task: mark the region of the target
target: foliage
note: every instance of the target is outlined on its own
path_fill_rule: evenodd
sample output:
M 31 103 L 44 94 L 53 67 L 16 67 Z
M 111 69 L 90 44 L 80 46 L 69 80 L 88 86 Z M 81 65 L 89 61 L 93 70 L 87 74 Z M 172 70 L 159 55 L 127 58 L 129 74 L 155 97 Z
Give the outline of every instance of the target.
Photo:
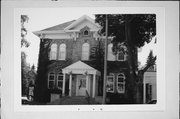
M 103 77 L 104 67 L 104 47 L 103 40 L 102 42 L 99 38 L 97 45 L 93 47 L 92 47 L 90 52 L 91 52 L 90 58 L 94 63 L 95 61 L 96 68 L 103 74 L 101 74 Z M 101 78 L 98 83 L 99 84 L 98 89 L 98 94 L 101 95 L 102 95 L 103 89 L 103 81 Z
M 29 47 L 30 44 L 25 37 L 27 34 L 27 30 L 24 25 L 24 23 L 28 22 L 29 18 L 27 15 L 21 15 L 21 48 L 22 46 Z
M 137 94 L 139 85 L 142 83 L 141 77 L 148 67 L 150 67 L 156 59 L 156 57 L 149 59 L 148 63 L 144 69 L 140 71 L 138 71 L 137 52 L 137 48 L 143 47 L 145 44 L 151 42 L 152 38 L 156 35 L 156 15 L 154 14 L 109 14 L 107 15 L 108 21 L 108 36 L 114 37 L 112 41 L 113 45 L 113 50 L 115 54 L 120 50 L 119 44 L 123 43 L 127 47 L 128 57 L 128 61 L 130 76 L 131 81 L 130 82 L 132 87 L 129 88 L 133 89 L 133 95 L 126 94 L 130 96 L 128 97 L 133 97 L 136 101 L 133 103 L 138 103 L 140 102 L 135 99 L 138 99 Z M 100 34 L 105 34 L 106 14 L 98 14 L 94 16 L 96 17 L 95 21 L 101 25 L 102 27 Z
M 126 37 L 125 28 L 126 23 L 128 22 L 130 23 L 131 37 L 131 44 L 136 47 L 140 47 L 144 46 L 145 42 L 148 43 L 149 43 L 156 34 L 156 15 L 154 14 L 109 14 L 107 15 L 108 19 L 108 36 L 110 36 L 114 37 L 113 40 L 115 48 L 116 48 L 116 46 L 115 44 L 120 42 L 120 43 L 125 41 Z M 98 14 L 94 16 L 97 18 L 94 20 L 102 26 L 102 28 L 100 32 L 102 35 L 105 31 L 105 19 L 106 15 L 104 14 Z
M 146 62 L 146 65 L 151 64 L 151 65 L 154 65 L 155 64 L 155 62 L 152 62 L 154 58 L 153 51 L 151 50 L 148 56 L 148 57 Z M 152 62 L 152 63 L 151 62 Z
M 30 66 L 26 61 L 26 56 L 25 52 L 21 52 L 21 78 L 22 82 L 21 83 L 22 91 L 22 95 L 28 95 L 28 88 L 30 85 L 34 85 L 34 83 L 36 75 L 34 64 L 31 68 Z
M 22 90 L 22 95 L 27 95 L 28 91 L 27 93 L 28 85 L 28 77 L 27 79 L 28 75 L 27 75 L 30 68 L 27 64 L 26 60 L 26 56 L 25 52 L 21 52 L 21 82 L 22 80 L 21 84 Z
M 98 40 L 98 42 L 96 46 L 92 47 L 90 53 L 91 51 L 90 55 L 91 53 L 90 58 L 91 60 L 96 62 L 97 64 L 97 69 L 101 71 L 102 72 L 103 72 L 104 60 L 104 45 L 102 41 L 100 40 Z
M 36 102 L 48 102 L 49 100 L 49 95 L 47 87 L 47 81 L 44 81 L 47 79 L 47 75 L 48 67 L 47 67 L 50 62 L 49 61 L 49 53 L 51 40 L 49 39 L 40 39 L 40 45 L 39 56 L 38 63 L 37 72 L 37 76 L 35 84 L 35 93 L 34 91 L 35 96 L 34 98 Z

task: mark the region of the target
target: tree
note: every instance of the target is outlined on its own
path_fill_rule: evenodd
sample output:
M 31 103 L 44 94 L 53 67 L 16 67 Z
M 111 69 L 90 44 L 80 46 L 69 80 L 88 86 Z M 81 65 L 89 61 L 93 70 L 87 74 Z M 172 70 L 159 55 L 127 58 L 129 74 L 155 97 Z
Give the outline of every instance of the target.
M 98 39 L 98 42 L 96 46 L 92 47 L 90 53 L 91 51 L 90 59 L 94 62 L 95 62 L 96 67 L 101 73 L 101 75 L 103 76 L 104 66 L 104 57 L 103 59 L 104 55 L 104 46 L 103 41 L 100 40 L 102 39 Z M 102 95 L 103 89 L 103 81 L 102 77 L 101 77 L 100 81 L 99 79 L 98 82 L 99 80 L 98 85 L 99 83 L 98 88 L 98 94 L 101 95 Z
M 142 83 L 141 77 L 144 72 L 155 62 L 156 58 L 157 57 L 153 57 L 148 63 L 145 68 L 140 71 L 138 71 L 137 51 L 137 48 L 143 47 L 145 44 L 151 42 L 152 38 L 156 35 L 156 15 L 154 14 L 108 14 L 108 22 L 109 20 L 108 27 L 108 36 L 114 37 L 113 38 L 113 52 L 116 54 L 120 49 L 119 50 L 119 45 L 120 43 L 124 43 L 127 48 L 128 58 L 128 66 L 130 74 L 130 80 L 131 78 L 130 85 L 131 85 L 129 89 L 130 90 L 134 92 L 132 94 L 128 94 L 129 97 L 133 97 L 134 103 L 140 103 L 140 97 L 138 93 L 138 88 Z M 105 31 L 105 16 L 107 15 L 102 14 L 98 14 L 96 15 L 95 16 L 95 21 L 100 24 L 102 28 L 100 32 L 102 35 Z
M 35 84 L 34 99 L 37 102 L 44 103 L 48 102 L 50 97 L 48 92 L 47 85 L 47 81 L 44 80 L 47 80 L 47 75 L 48 67 L 47 67 L 50 62 L 49 61 L 49 53 L 51 40 L 49 39 L 45 39 L 41 38 L 40 41 L 39 60 L 38 58 L 38 60 L 37 75 Z
M 22 95 L 27 95 L 28 93 L 28 73 L 30 69 L 30 68 L 27 63 L 26 60 L 26 54 L 23 52 L 21 52 L 21 80 L 22 78 L 21 83 L 22 91 Z
M 24 23 L 28 22 L 29 18 L 27 15 L 21 15 L 21 48 L 23 46 L 28 47 L 30 44 L 25 37 L 27 34 L 27 30 L 24 25 Z
M 29 79 L 28 72 L 30 71 L 30 67 L 28 63 L 26 61 L 26 57 L 27 57 L 25 53 L 25 52 L 22 51 L 21 54 L 21 79 L 22 95 L 27 95 L 28 91 L 29 80 L 27 79 Z M 27 34 L 27 29 L 25 28 L 24 23 L 28 22 L 29 18 L 27 15 L 21 15 L 21 47 L 27 47 L 25 48 L 29 47 L 30 43 L 25 39 L 25 37 Z

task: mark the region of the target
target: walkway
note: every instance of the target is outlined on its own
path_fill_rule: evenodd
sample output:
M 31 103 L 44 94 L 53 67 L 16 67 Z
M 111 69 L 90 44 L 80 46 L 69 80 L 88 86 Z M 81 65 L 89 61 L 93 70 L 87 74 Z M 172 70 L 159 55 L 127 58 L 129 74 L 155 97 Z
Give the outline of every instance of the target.
M 48 105 L 85 105 L 98 104 L 98 103 L 94 101 L 94 99 L 81 96 L 76 96 L 74 97 L 63 97 L 52 102 L 48 103 Z

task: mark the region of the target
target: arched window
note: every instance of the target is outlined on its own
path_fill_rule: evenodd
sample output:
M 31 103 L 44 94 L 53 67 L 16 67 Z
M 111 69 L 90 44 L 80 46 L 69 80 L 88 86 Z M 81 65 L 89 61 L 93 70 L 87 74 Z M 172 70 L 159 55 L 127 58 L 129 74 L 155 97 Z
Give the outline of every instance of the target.
M 82 46 L 82 60 L 89 60 L 89 44 L 88 43 L 84 43 Z
M 108 51 L 107 60 L 110 61 L 115 61 L 115 55 L 114 55 L 112 50 L 113 44 L 111 42 L 108 46 Z
M 66 44 L 60 44 L 59 49 L 59 60 L 65 60 L 66 58 Z
M 83 34 L 86 36 L 89 34 L 88 30 L 85 30 Z
M 49 73 L 48 78 L 48 88 L 50 89 L 54 89 L 55 87 L 55 73 L 51 73 L 53 72 Z
M 50 60 L 56 60 L 57 56 L 57 43 L 56 45 L 55 43 L 51 45 L 50 58 Z
M 120 50 L 117 54 L 117 60 L 120 61 L 124 61 L 125 59 L 125 53 L 124 53 L 121 51 Z
M 114 76 L 115 75 L 111 74 L 107 76 L 107 81 L 106 88 L 106 92 L 114 92 Z
M 127 49 L 125 45 L 121 44 L 120 47 L 121 50 L 118 52 L 117 53 L 117 61 L 125 61 L 127 57 L 127 52 L 126 54 L 127 50 Z
M 117 78 L 117 89 L 118 93 L 125 93 L 125 75 L 122 73 L 120 73 Z

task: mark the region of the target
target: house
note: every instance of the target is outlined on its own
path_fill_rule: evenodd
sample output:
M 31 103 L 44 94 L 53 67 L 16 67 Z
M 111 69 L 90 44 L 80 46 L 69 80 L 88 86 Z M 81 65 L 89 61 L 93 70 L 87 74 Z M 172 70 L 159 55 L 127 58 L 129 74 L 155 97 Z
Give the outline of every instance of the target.
M 143 104 L 148 103 L 154 100 L 157 100 L 157 92 L 156 88 L 157 90 L 156 81 L 156 66 L 152 66 L 144 73 L 143 88 L 143 103 L 145 103 Z
M 34 34 L 41 38 L 47 39 L 51 39 L 52 41 L 49 54 L 49 59 L 52 63 L 47 67 L 50 67 L 48 72 L 46 82 L 47 80 L 47 87 L 49 90 L 58 89 L 62 90 L 62 95 L 64 96 L 68 95 L 69 96 L 84 96 L 88 95 L 93 98 L 99 95 L 98 87 L 103 84 L 98 83 L 103 79 L 103 72 L 98 68 L 98 64 L 90 57 L 92 48 L 97 47 L 99 41 L 104 42 L 104 39 L 97 33 L 102 27 L 93 20 L 93 19 L 88 16 L 84 15 L 78 19 L 63 23 L 46 29 L 34 32 Z M 107 90 L 106 88 L 108 94 L 115 94 L 124 95 L 128 92 L 125 87 L 128 85 L 129 79 L 129 75 L 127 59 L 128 55 L 124 52 L 120 51 L 115 55 L 112 50 L 112 46 L 111 39 L 108 39 L 107 72 L 108 72 L 107 81 Z M 120 46 L 127 50 L 125 46 L 122 43 Z M 100 57 L 103 58 L 105 57 Z

